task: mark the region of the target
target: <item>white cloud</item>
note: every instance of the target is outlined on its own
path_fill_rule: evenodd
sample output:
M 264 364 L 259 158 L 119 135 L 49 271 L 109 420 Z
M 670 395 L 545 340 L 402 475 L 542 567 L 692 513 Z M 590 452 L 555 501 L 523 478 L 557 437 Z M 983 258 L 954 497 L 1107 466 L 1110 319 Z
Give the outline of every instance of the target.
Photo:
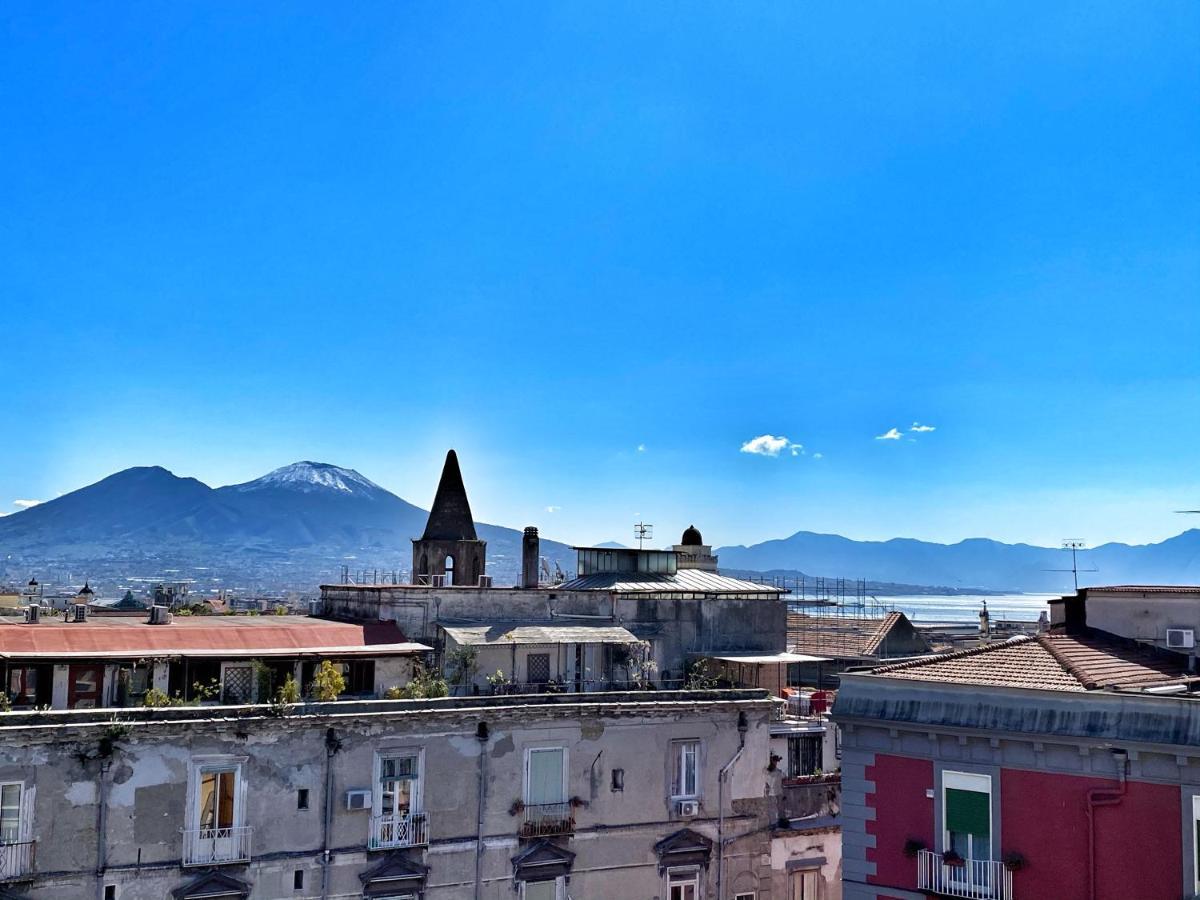
M 812 454 L 812 458 L 815 459 L 823 459 L 823 454 L 820 452 L 816 452 Z
M 548 513 L 555 513 L 561 510 L 562 506 L 550 505 L 545 507 L 545 511 Z
M 917 422 L 913 422 L 912 426 L 909 429 L 910 432 L 925 433 L 936 431 L 936 426 L 921 424 Z
M 780 453 L 786 451 L 793 457 L 804 454 L 803 445 L 791 441 L 785 436 L 777 436 L 770 434 L 763 434 L 743 443 L 740 448 L 740 452 L 749 454 L 773 457 L 778 457 Z
M 32 499 L 17 499 L 11 502 L 20 509 L 27 509 L 41 504 L 44 501 Z
M 875 436 L 875 440 L 899 440 L 904 436 L 897 428 L 893 427 L 883 434 Z
M 636 449 L 638 453 L 644 453 L 646 450 L 646 445 L 643 443 L 638 444 Z

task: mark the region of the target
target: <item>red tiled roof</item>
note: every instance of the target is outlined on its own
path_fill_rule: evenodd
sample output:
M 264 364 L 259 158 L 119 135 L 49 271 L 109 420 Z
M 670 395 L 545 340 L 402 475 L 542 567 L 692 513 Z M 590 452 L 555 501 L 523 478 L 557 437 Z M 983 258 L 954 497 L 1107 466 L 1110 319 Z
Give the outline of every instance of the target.
M 1063 691 L 1084 691 L 1111 687 L 1134 688 L 1156 683 L 1179 681 L 1188 677 L 1186 657 L 1098 631 L 1089 631 L 1082 634 L 1054 632 L 1033 636 L 1024 636 L 960 651 L 877 667 L 872 673 L 898 678 L 975 685 Z
M 409 642 L 393 622 L 350 623 L 303 617 L 249 616 L 176 617 L 169 625 L 151 625 L 140 619 L 97 616 L 79 624 L 45 617 L 37 625 L 18 622 L 0 623 L 0 657 L 67 655 L 120 656 L 187 655 L 248 655 L 269 653 L 337 651 L 350 652 L 378 651 L 378 655 L 413 652 L 426 648 Z
M 788 614 L 787 639 L 788 649 L 794 652 L 844 658 L 868 658 L 877 655 L 881 644 L 904 617 L 903 612 L 893 611 L 880 618 L 865 618 L 811 615 L 800 613 Z

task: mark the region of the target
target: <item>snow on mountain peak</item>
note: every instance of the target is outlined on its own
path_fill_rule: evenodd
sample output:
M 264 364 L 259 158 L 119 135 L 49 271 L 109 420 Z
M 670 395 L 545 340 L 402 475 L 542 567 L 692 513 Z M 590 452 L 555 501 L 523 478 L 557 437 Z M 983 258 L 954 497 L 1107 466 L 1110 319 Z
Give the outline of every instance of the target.
M 356 471 L 328 464 L 309 461 L 301 461 L 277 469 L 253 481 L 237 486 L 240 491 L 252 491 L 272 487 L 308 492 L 327 490 L 344 493 L 372 496 L 384 490 Z

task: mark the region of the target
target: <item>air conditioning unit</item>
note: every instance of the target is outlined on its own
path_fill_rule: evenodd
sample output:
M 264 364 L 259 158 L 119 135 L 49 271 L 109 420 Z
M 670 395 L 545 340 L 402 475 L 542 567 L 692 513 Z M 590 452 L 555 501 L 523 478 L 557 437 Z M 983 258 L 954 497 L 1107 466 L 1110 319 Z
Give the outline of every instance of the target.
M 28 606 L 25 611 L 25 621 L 29 623 L 38 623 L 40 619 L 40 604 L 34 603 Z
M 1168 648 L 1175 649 L 1184 649 L 1189 650 L 1195 648 L 1195 631 L 1192 629 L 1169 629 L 1166 630 L 1166 643 Z
M 372 795 L 370 790 L 351 790 L 346 792 L 346 809 L 351 811 L 358 810 L 366 810 L 371 808 L 372 804 Z
M 77 623 L 82 623 L 86 621 L 88 608 L 86 604 L 73 604 L 73 621 Z
M 442 574 L 431 575 L 432 587 L 443 587 L 447 586 L 447 575 Z
M 309 616 L 322 616 L 324 609 L 324 601 L 320 599 L 309 599 Z
M 677 808 L 678 815 L 686 817 L 693 817 L 699 815 L 699 802 L 695 800 L 683 800 L 678 801 Z
M 155 605 L 151 607 L 148 624 L 155 625 L 163 625 L 171 623 L 172 617 L 168 606 L 163 605 Z
M 491 588 L 493 585 L 493 578 L 489 575 L 481 575 L 479 578 L 479 582 L 478 586 L 481 588 Z

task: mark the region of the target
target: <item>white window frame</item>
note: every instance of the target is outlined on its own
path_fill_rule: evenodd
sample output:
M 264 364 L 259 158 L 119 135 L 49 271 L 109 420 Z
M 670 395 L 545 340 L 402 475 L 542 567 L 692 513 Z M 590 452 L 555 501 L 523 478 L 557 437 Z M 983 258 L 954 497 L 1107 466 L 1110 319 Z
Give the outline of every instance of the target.
M 671 793 L 670 799 L 674 801 L 702 799 L 702 781 L 701 764 L 703 749 L 701 740 L 696 738 L 690 738 L 671 741 L 670 779 Z M 683 763 L 685 748 L 694 746 L 695 750 L 694 784 L 692 792 L 686 791 L 683 780 L 686 769 Z M 680 782 L 676 790 L 675 775 L 677 767 L 680 774 Z
M 801 900 L 821 900 L 825 893 L 825 881 L 819 867 L 812 866 L 798 869 L 788 872 L 788 883 L 787 888 L 788 900 L 793 900 L 795 886 L 798 882 L 802 891 L 804 888 L 804 879 L 809 876 L 813 878 L 815 886 L 815 894 L 812 898 L 805 896 Z
M 232 828 L 246 827 L 246 804 L 247 782 L 245 772 L 248 756 L 194 756 L 189 762 L 188 789 L 186 815 L 187 831 L 197 831 L 201 830 L 200 818 L 201 808 L 200 797 L 203 775 L 215 772 L 234 771 L 235 782 L 233 820 Z
M 757 892 L 753 891 L 747 892 L 739 892 L 734 894 L 734 900 L 757 900 Z
M 1200 793 L 1192 796 L 1192 808 L 1190 841 L 1192 850 L 1194 892 L 1200 895 Z
M 690 884 L 694 889 L 695 897 L 699 900 L 703 897 L 700 876 L 700 870 L 698 866 L 669 867 L 665 874 L 665 900 L 672 900 L 672 888 L 676 886 L 686 887 Z
M 537 752 L 556 751 L 561 753 L 562 765 L 562 784 L 561 795 L 562 799 L 555 802 L 564 803 L 569 802 L 570 796 L 568 792 L 569 782 L 569 749 L 564 746 L 538 746 L 526 748 L 524 754 L 523 785 L 523 802 L 527 805 L 531 804 L 530 793 L 530 766 L 532 755 Z
M 950 834 L 947 824 L 947 789 L 955 789 L 979 793 L 985 793 L 988 797 L 989 839 L 989 859 L 995 856 L 996 848 L 995 836 L 991 827 L 994 810 L 994 798 L 992 790 L 992 779 L 991 775 L 943 770 L 942 775 L 941 795 L 942 831 L 942 847 L 944 852 L 950 848 Z
M 24 781 L 6 781 L 0 783 L 0 789 L 16 786 L 20 791 L 17 809 L 17 832 L 15 840 L 0 845 L 8 845 L 25 843 L 30 840 L 32 808 L 32 788 L 28 787 Z
M 416 758 L 416 776 L 413 780 L 410 814 L 418 814 L 423 812 L 425 770 L 423 748 L 395 747 L 375 751 L 373 765 L 372 814 L 373 818 L 392 813 L 384 813 L 382 806 L 382 768 L 384 759 Z
M 567 896 L 565 886 L 565 878 L 562 876 L 558 876 L 553 879 L 546 879 L 538 881 L 523 881 L 521 884 L 521 900 L 525 900 L 528 895 L 528 887 L 532 884 L 541 884 L 552 880 L 554 884 L 554 896 L 555 900 L 567 900 Z

